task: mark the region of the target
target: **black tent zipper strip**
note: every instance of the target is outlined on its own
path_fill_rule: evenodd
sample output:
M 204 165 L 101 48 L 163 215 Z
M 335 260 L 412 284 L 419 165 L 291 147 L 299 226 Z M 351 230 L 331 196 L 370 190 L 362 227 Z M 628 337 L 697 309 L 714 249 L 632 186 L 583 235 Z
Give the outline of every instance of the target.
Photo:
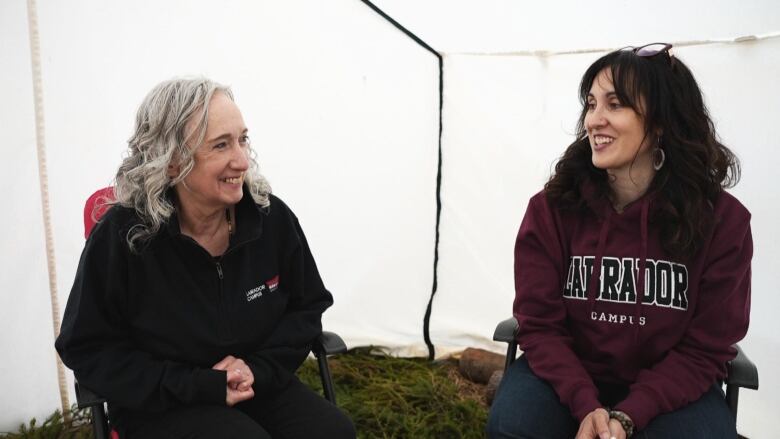
M 432 303 L 438 287 L 437 271 L 438 271 L 440 227 L 441 205 L 442 153 L 442 135 L 443 127 L 442 120 L 443 98 L 443 59 L 441 55 L 429 45 L 407 29 L 368 0 L 360 0 L 365 4 L 390 23 L 432 54 L 437 57 L 439 70 L 439 122 L 438 145 L 438 155 L 436 185 L 436 214 L 435 239 L 433 269 L 433 280 L 431 292 L 424 317 L 423 326 L 423 335 L 425 343 L 428 349 L 428 359 L 432 361 L 435 357 L 435 347 L 432 342 L 430 336 L 430 319 L 432 311 Z

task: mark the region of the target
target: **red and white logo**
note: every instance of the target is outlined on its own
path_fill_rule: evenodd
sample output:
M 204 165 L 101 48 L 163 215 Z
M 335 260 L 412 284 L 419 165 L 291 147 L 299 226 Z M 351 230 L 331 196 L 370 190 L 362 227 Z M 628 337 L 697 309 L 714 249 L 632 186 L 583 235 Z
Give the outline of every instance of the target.
M 266 285 L 270 293 L 274 291 L 278 288 L 279 280 L 279 275 L 276 275 L 271 279 L 265 282 Z
M 276 275 L 271 279 L 260 285 L 246 292 L 247 303 L 255 299 L 263 296 L 263 294 L 273 292 L 278 289 L 279 279 L 279 275 Z

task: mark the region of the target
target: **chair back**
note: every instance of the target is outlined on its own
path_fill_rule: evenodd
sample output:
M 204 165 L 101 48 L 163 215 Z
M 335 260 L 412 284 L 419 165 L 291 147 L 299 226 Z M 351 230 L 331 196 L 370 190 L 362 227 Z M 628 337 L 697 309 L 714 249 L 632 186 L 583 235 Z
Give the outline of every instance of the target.
M 87 200 L 84 207 L 84 217 L 85 239 L 89 237 L 92 229 L 102 216 L 111 206 L 110 202 L 114 201 L 114 188 L 111 186 L 96 190 Z

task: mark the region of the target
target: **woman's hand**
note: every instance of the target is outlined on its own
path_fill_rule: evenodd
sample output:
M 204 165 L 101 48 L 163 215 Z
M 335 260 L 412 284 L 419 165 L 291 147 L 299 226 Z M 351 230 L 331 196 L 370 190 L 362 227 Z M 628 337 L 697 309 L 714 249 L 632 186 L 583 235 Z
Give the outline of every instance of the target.
M 212 367 L 214 370 L 222 370 L 227 372 L 227 384 L 226 402 L 228 406 L 232 406 L 240 402 L 250 399 L 254 397 L 254 392 L 251 385 L 254 383 L 254 378 L 251 370 L 242 359 L 229 355 Z
M 625 439 L 625 434 L 617 421 L 610 420 L 608 411 L 603 408 L 597 408 L 586 416 L 581 423 L 575 439 L 609 439 L 618 438 L 619 436 L 614 435 L 610 432 L 610 428 L 613 421 L 619 426 L 617 428 L 623 435 L 621 439 Z
M 236 370 L 228 370 L 227 375 L 226 404 L 231 407 L 240 402 L 254 398 L 254 392 L 251 386 L 249 386 L 245 389 L 241 389 L 237 383 L 244 379 L 240 371 Z
M 609 429 L 611 433 L 611 438 L 620 439 L 626 439 L 626 433 L 621 423 L 615 419 L 610 419 L 609 424 Z

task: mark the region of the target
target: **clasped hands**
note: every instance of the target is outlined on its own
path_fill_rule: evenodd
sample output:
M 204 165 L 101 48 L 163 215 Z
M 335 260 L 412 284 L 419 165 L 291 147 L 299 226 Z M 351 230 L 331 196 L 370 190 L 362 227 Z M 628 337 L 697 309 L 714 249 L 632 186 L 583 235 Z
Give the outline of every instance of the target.
M 626 439 L 626 433 L 618 420 L 611 419 L 606 409 L 602 408 L 598 408 L 588 414 L 581 423 L 575 439 Z
M 217 370 L 226 371 L 227 375 L 227 381 L 226 404 L 231 407 L 240 402 L 248 400 L 254 397 L 254 392 L 252 386 L 254 382 L 254 377 L 251 370 L 245 362 L 241 359 L 228 355 L 222 360 L 214 365 L 212 369 Z

